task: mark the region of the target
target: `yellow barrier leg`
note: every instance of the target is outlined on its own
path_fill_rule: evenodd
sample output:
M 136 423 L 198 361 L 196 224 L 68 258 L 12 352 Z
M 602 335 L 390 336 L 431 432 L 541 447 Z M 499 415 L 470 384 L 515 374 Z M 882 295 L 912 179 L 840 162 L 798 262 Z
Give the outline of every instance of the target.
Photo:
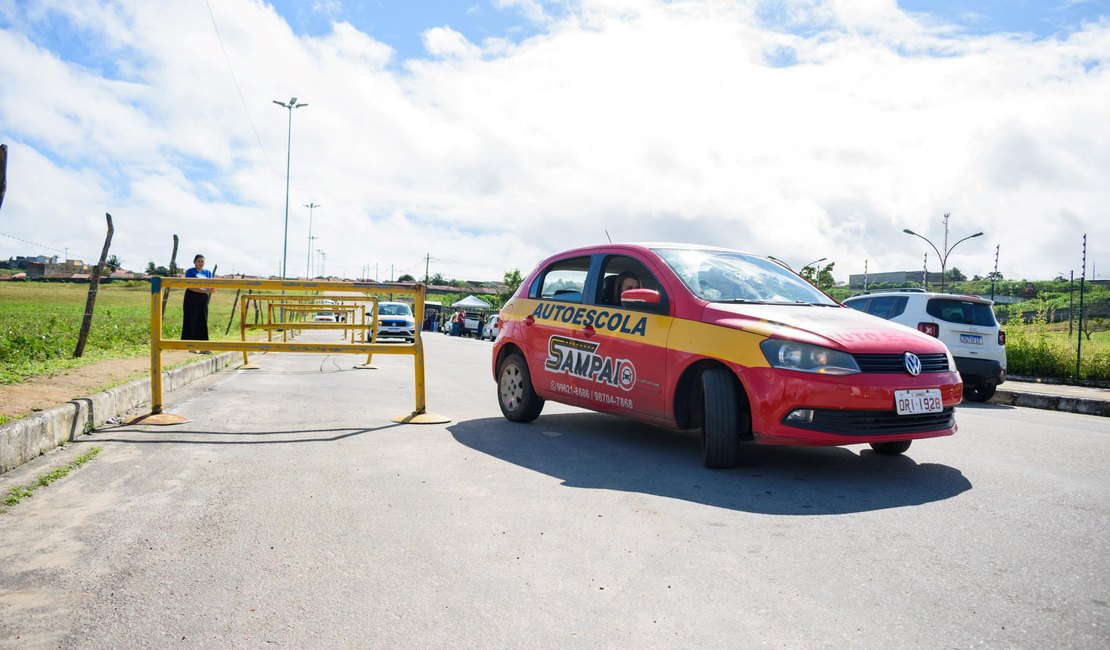
M 450 422 L 452 420 L 444 416 L 427 413 L 425 399 L 425 375 L 424 356 L 421 331 L 423 321 L 425 289 L 422 285 L 418 285 L 414 315 L 414 319 L 417 326 L 414 329 L 414 349 L 415 409 L 411 414 L 392 418 L 393 422 L 417 424 L 438 424 Z
M 160 346 L 162 331 L 161 294 L 160 279 L 152 279 L 151 292 L 151 413 L 131 420 L 128 424 L 170 425 L 189 422 L 190 420 L 181 416 L 163 412 L 163 397 L 161 351 Z
M 246 340 L 247 318 L 247 304 L 249 301 L 249 291 L 248 293 L 248 297 L 245 297 L 241 305 L 241 320 L 240 324 L 241 334 L 241 339 L 244 343 Z M 244 350 L 243 353 L 243 364 L 237 369 L 242 370 L 250 370 L 257 369 L 260 367 L 250 363 L 248 352 Z

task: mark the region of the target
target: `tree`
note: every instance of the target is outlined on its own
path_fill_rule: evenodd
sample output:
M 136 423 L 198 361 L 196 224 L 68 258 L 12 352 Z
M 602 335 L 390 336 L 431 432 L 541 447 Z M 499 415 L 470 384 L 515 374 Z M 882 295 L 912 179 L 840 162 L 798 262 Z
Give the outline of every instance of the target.
M 955 282 L 964 281 L 968 278 L 964 275 L 958 268 L 954 267 L 945 271 L 945 276 L 947 281 L 951 281 Z
M 166 266 L 156 266 L 154 262 L 152 261 L 147 264 L 146 271 L 147 275 L 167 277 L 171 277 L 171 272 Z
M 446 281 L 442 274 L 438 272 L 434 275 L 433 275 L 430 281 L 430 284 L 435 285 L 445 285 Z
M 415 282 L 415 277 L 410 274 L 404 274 L 397 278 L 397 282 Z
M 116 254 L 112 254 L 107 258 L 106 263 L 107 267 L 112 271 L 118 271 L 121 267 L 121 261 Z
M 799 273 L 800 276 L 821 290 L 826 291 L 830 289 L 835 285 L 835 281 L 832 275 L 832 270 L 835 266 L 835 262 L 831 262 L 823 267 L 805 266 Z
M 509 294 L 513 294 L 523 281 L 523 277 L 519 268 L 515 267 L 505 272 L 503 278 L 507 293 Z

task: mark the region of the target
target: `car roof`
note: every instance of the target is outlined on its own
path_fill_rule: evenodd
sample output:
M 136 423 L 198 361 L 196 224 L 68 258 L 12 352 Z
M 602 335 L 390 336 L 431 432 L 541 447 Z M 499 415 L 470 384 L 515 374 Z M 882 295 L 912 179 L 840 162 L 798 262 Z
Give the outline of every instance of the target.
M 547 259 L 569 255 L 583 255 L 608 252 L 629 251 L 649 252 L 653 249 L 679 249 L 713 251 L 737 253 L 763 258 L 767 256 L 725 247 L 686 243 L 672 242 L 623 242 L 619 243 L 612 243 L 600 244 L 570 249 L 553 254 Z
M 939 298 L 975 302 L 990 305 L 994 304 L 992 300 L 979 296 L 958 294 L 927 292 L 919 290 L 892 290 L 886 291 L 880 290 L 860 294 L 849 297 L 844 302 L 860 299 L 882 296 L 920 296 L 930 299 Z

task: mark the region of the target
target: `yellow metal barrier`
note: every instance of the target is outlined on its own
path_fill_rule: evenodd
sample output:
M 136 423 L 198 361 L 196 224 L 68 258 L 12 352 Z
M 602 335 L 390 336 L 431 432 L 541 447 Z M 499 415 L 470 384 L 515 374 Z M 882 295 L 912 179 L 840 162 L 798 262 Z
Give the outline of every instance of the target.
M 282 330 L 282 341 L 287 341 L 291 330 L 294 336 L 304 329 L 343 329 L 346 335 L 346 330 L 355 328 L 343 323 L 309 323 L 298 319 L 274 321 L 274 307 L 281 307 L 281 314 L 289 312 L 296 316 L 311 312 L 323 312 L 333 308 L 341 310 L 358 310 L 358 306 L 321 302 L 326 297 L 317 295 L 269 294 L 255 294 L 251 293 L 244 296 L 242 301 L 240 319 L 241 340 L 246 341 L 246 329 L 258 329 L 267 331 L 267 340 L 272 342 L 274 330 Z M 262 324 L 257 323 L 249 324 L 246 317 L 249 302 L 267 303 L 267 321 Z M 356 296 L 344 296 L 343 300 L 355 302 L 372 302 L 376 306 L 379 299 L 372 295 L 360 295 Z M 248 370 L 259 368 L 249 362 L 248 353 L 243 351 L 243 365 L 237 369 Z M 361 369 L 375 369 L 370 363 L 370 354 L 366 363 L 354 366 Z
M 425 287 L 421 285 L 405 286 L 323 281 L 262 280 L 153 277 L 151 283 L 151 414 L 139 419 L 146 424 L 168 424 L 188 421 L 183 418 L 163 413 L 162 371 L 161 354 L 164 350 L 228 351 L 251 352 L 290 352 L 344 354 L 388 354 L 411 355 L 414 360 L 414 408 L 411 413 L 392 418 L 394 422 L 427 424 L 449 422 L 450 418 L 426 413 L 424 352 L 419 327 L 415 327 L 415 338 L 412 344 L 380 344 L 376 342 L 377 300 L 371 293 L 410 294 L 414 296 L 414 319 L 416 323 L 423 323 Z M 239 289 L 274 291 L 328 291 L 330 295 L 343 294 L 341 300 L 361 301 L 373 300 L 375 307 L 375 322 L 370 343 L 316 343 L 261 341 L 199 341 L 162 339 L 161 293 L 163 289 L 192 288 Z M 311 325 L 335 325 L 331 323 L 297 323 L 299 329 Z M 285 300 L 302 298 L 278 294 L 273 297 Z M 251 299 L 267 294 L 249 294 Z M 320 299 L 319 295 L 304 298 Z M 242 321 L 246 320 L 244 307 Z M 276 327 L 269 323 L 265 328 Z

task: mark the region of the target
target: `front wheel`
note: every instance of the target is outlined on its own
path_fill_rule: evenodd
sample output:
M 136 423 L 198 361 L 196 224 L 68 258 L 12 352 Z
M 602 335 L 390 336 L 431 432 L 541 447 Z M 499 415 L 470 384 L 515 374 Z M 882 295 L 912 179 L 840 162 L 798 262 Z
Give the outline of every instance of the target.
M 907 440 L 905 441 L 883 442 L 870 443 L 871 448 L 877 453 L 883 455 L 900 455 L 907 451 L 910 447 L 912 441 Z
M 706 468 L 728 469 L 734 467 L 737 461 L 739 437 L 738 431 L 739 411 L 737 389 L 729 371 L 721 368 L 707 369 L 701 375 L 703 402 L 702 437 L 703 463 Z
M 508 420 L 516 422 L 530 422 L 538 417 L 544 405 L 544 401 L 534 390 L 526 362 L 520 354 L 512 353 L 502 363 L 498 372 L 498 400 L 502 413 Z
M 963 397 L 969 401 L 976 402 L 985 402 L 991 399 L 995 393 L 996 389 L 996 385 L 984 384 L 978 385 L 965 385 L 963 389 Z

